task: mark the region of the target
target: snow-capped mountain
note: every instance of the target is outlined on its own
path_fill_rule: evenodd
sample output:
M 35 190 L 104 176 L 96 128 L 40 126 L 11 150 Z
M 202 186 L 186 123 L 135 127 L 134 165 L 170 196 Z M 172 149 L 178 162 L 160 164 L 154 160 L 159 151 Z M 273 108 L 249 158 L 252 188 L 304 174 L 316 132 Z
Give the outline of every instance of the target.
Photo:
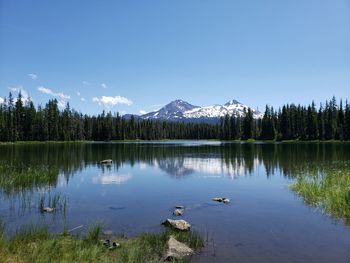
M 183 114 L 189 111 L 200 108 L 200 107 L 189 104 L 189 103 L 179 99 L 174 101 L 173 101 L 163 107 L 157 111 L 148 113 L 140 116 L 143 119 L 157 119 L 168 120 L 184 118 Z
M 201 107 L 199 106 L 195 106 L 189 103 L 179 99 L 171 102 L 163 107 L 157 111 L 151 112 L 143 115 L 137 116 L 137 118 L 144 119 L 153 119 L 175 121 L 183 121 L 206 122 L 217 122 L 220 118 L 228 114 L 228 115 L 232 116 L 240 117 L 244 116 L 244 109 L 248 109 L 249 107 L 235 100 L 231 100 L 223 105 L 214 105 Z M 262 118 L 263 114 L 256 110 L 252 109 L 254 119 L 255 118 Z

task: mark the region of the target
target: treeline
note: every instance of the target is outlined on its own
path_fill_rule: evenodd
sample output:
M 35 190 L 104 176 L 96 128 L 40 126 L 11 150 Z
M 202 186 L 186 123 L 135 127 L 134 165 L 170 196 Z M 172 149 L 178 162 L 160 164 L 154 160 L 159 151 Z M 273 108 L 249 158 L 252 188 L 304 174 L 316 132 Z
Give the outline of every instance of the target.
M 344 106 L 341 100 L 338 106 L 335 96 L 329 101 L 320 105 L 317 110 L 315 103 L 307 106 L 295 105 L 296 104 L 285 105 L 276 111 L 271 107 L 267 105 L 262 119 L 254 120 L 250 109 L 248 108 L 243 117 L 231 117 L 227 116 L 221 120 L 221 139 L 249 139 L 251 138 L 263 140 L 350 140 L 350 104 L 346 101 Z
M 126 120 L 118 114 L 105 113 L 95 116 L 84 115 L 70 108 L 68 103 L 64 110 L 59 110 L 57 99 L 51 100 L 43 107 L 35 107 L 32 101 L 24 102 L 20 93 L 15 100 L 10 92 L 8 98 L 0 106 L 0 141 L 45 141 L 49 140 L 57 141 L 92 140 L 98 141 L 113 140 L 132 140 L 137 139 L 144 140 L 167 139 L 217 139 L 230 140 L 239 139 L 284 140 L 350 140 L 350 105 L 346 102 L 344 106 L 341 100 L 338 106 L 335 98 L 316 109 L 314 102 L 308 106 L 285 105 L 276 112 L 272 107 L 266 106 L 264 117 L 260 119 L 254 119 L 251 109 L 246 109 L 243 117 L 224 116 L 218 124 L 172 122 L 145 120 L 137 120 L 133 118 Z

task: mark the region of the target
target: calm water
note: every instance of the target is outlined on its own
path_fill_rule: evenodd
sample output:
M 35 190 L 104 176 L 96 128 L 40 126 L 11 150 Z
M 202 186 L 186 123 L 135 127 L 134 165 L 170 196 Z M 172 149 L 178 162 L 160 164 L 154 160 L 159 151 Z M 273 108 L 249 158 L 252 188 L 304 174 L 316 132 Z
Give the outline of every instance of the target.
M 142 232 L 162 231 L 161 221 L 172 216 L 172 206 L 179 204 L 187 206 L 183 218 L 193 224 L 193 228 L 201 233 L 206 241 L 206 246 L 201 253 L 193 258 L 194 262 L 350 262 L 350 227 L 342 220 L 334 220 L 317 209 L 308 206 L 288 188 L 297 174 L 309 172 L 317 167 L 331 165 L 337 162 L 346 162 L 350 160 L 350 144 L 247 144 L 188 141 L 178 141 L 166 143 L 112 143 L 19 145 L 15 146 L 0 146 L 0 163 L 4 168 L 1 173 L 8 173 L 11 177 L 17 171 L 49 171 L 51 175 L 46 179 L 38 179 L 34 176 L 25 181 L 17 179 L 0 179 L 0 214 L 10 233 L 23 224 L 44 222 L 49 226 L 51 231 L 62 231 L 65 223 L 69 229 L 82 225 L 85 225 L 76 231 L 82 231 L 95 222 L 101 222 L 106 229 L 132 236 Z M 38 209 L 38 199 L 40 195 L 53 195 L 59 193 L 69 201 L 66 212 L 61 211 L 54 214 L 41 214 Z M 224 196 L 231 199 L 231 204 L 227 205 L 212 203 L 211 197 Z M 113 166 L 100 166 L 99 161 L 104 159 L 113 159 Z

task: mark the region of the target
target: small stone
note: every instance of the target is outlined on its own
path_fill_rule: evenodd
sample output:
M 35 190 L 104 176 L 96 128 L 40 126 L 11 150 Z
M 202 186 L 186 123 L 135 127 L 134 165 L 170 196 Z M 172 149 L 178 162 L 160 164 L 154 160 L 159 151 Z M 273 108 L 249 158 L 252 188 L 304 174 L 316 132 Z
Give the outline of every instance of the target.
M 186 208 L 182 205 L 176 205 L 175 208 L 178 209 L 183 209 Z
M 216 197 L 211 199 L 213 200 L 211 201 L 219 202 L 223 202 L 223 198 Z
M 222 200 L 225 204 L 230 203 L 230 199 L 226 198 L 223 198 Z
M 163 224 L 169 226 L 170 226 L 175 229 L 183 231 L 189 231 L 192 225 L 184 220 L 176 220 L 168 219 L 161 224 Z
M 167 243 L 168 249 L 165 255 L 164 260 L 167 261 L 180 260 L 185 257 L 191 255 L 195 252 L 185 244 L 178 241 L 172 236 L 171 235 Z
M 54 208 L 49 207 L 45 207 L 41 210 L 44 212 L 50 213 L 54 212 Z
M 120 247 L 120 244 L 116 242 L 113 242 L 111 247 L 109 247 L 109 250 L 112 250 L 117 248 Z
M 109 247 L 110 243 L 110 241 L 111 240 L 107 239 L 102 241 L 104 246 L 107 247 Z
M 172 213 L 176 216 L 180 216 L 183 215 L 183 210 L 181 209 L 175 209 L 174 213 Z

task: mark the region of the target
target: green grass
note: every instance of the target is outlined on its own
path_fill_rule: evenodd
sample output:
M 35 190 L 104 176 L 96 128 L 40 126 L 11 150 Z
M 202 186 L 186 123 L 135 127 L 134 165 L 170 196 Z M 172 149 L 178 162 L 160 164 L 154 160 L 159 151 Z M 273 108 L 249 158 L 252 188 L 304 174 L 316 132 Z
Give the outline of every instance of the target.
M 17 164 L 1 162 L 0 165 L 0 186 L 4 193 L 8 195 L 16 194 L 20 192 L 25 192 L 28 190 L 33 190 L 33 188 L 39 188 L 57 184 L 57 179 L 58 169 L 52 168 L 46 165 L 38 165 L 34 167 L 29 167 L 25 165 L 21 164 Z
M 350 224 L 350 164 L 338 163 L 327 169 L 307 175 L 300 175 L 295 182 L 291 185 L 291 189 L 303 198 L 307 204 L 317 207 L 336 218 L 344 219 Z
M 84 238 L 79 238 L 78 236 L 70 235 L 65 232 L 61 234 L 49 234 L 46 227 L 28 226 L 20 228 L 13 237 L 9 239 L 5 239 L 3 234 L 3 228 L 0 228 L 0 259 L 4 259 L 7 262 L 22 262 L 29 263 L 34 262 L 38 263 L 51 262 L 118 262 L 122 263 L 145 262 L 160 262 L 166 247 L 166 243 L 171 234 L 178 240 L 185 243 L 195 250 L 204 246 L 201 238 L 198 234 L 191 232 L 177 232 L 167 229 L 161 233 L 145 233 L 133 238 L 118 237 L 110 239 L 121 244 L 119 248 L 112 250 L 105 248 L 100 240 L 101 226 L 95 225 L 89 229 Z M 185 260 L 176 262 L 188 262 Z

